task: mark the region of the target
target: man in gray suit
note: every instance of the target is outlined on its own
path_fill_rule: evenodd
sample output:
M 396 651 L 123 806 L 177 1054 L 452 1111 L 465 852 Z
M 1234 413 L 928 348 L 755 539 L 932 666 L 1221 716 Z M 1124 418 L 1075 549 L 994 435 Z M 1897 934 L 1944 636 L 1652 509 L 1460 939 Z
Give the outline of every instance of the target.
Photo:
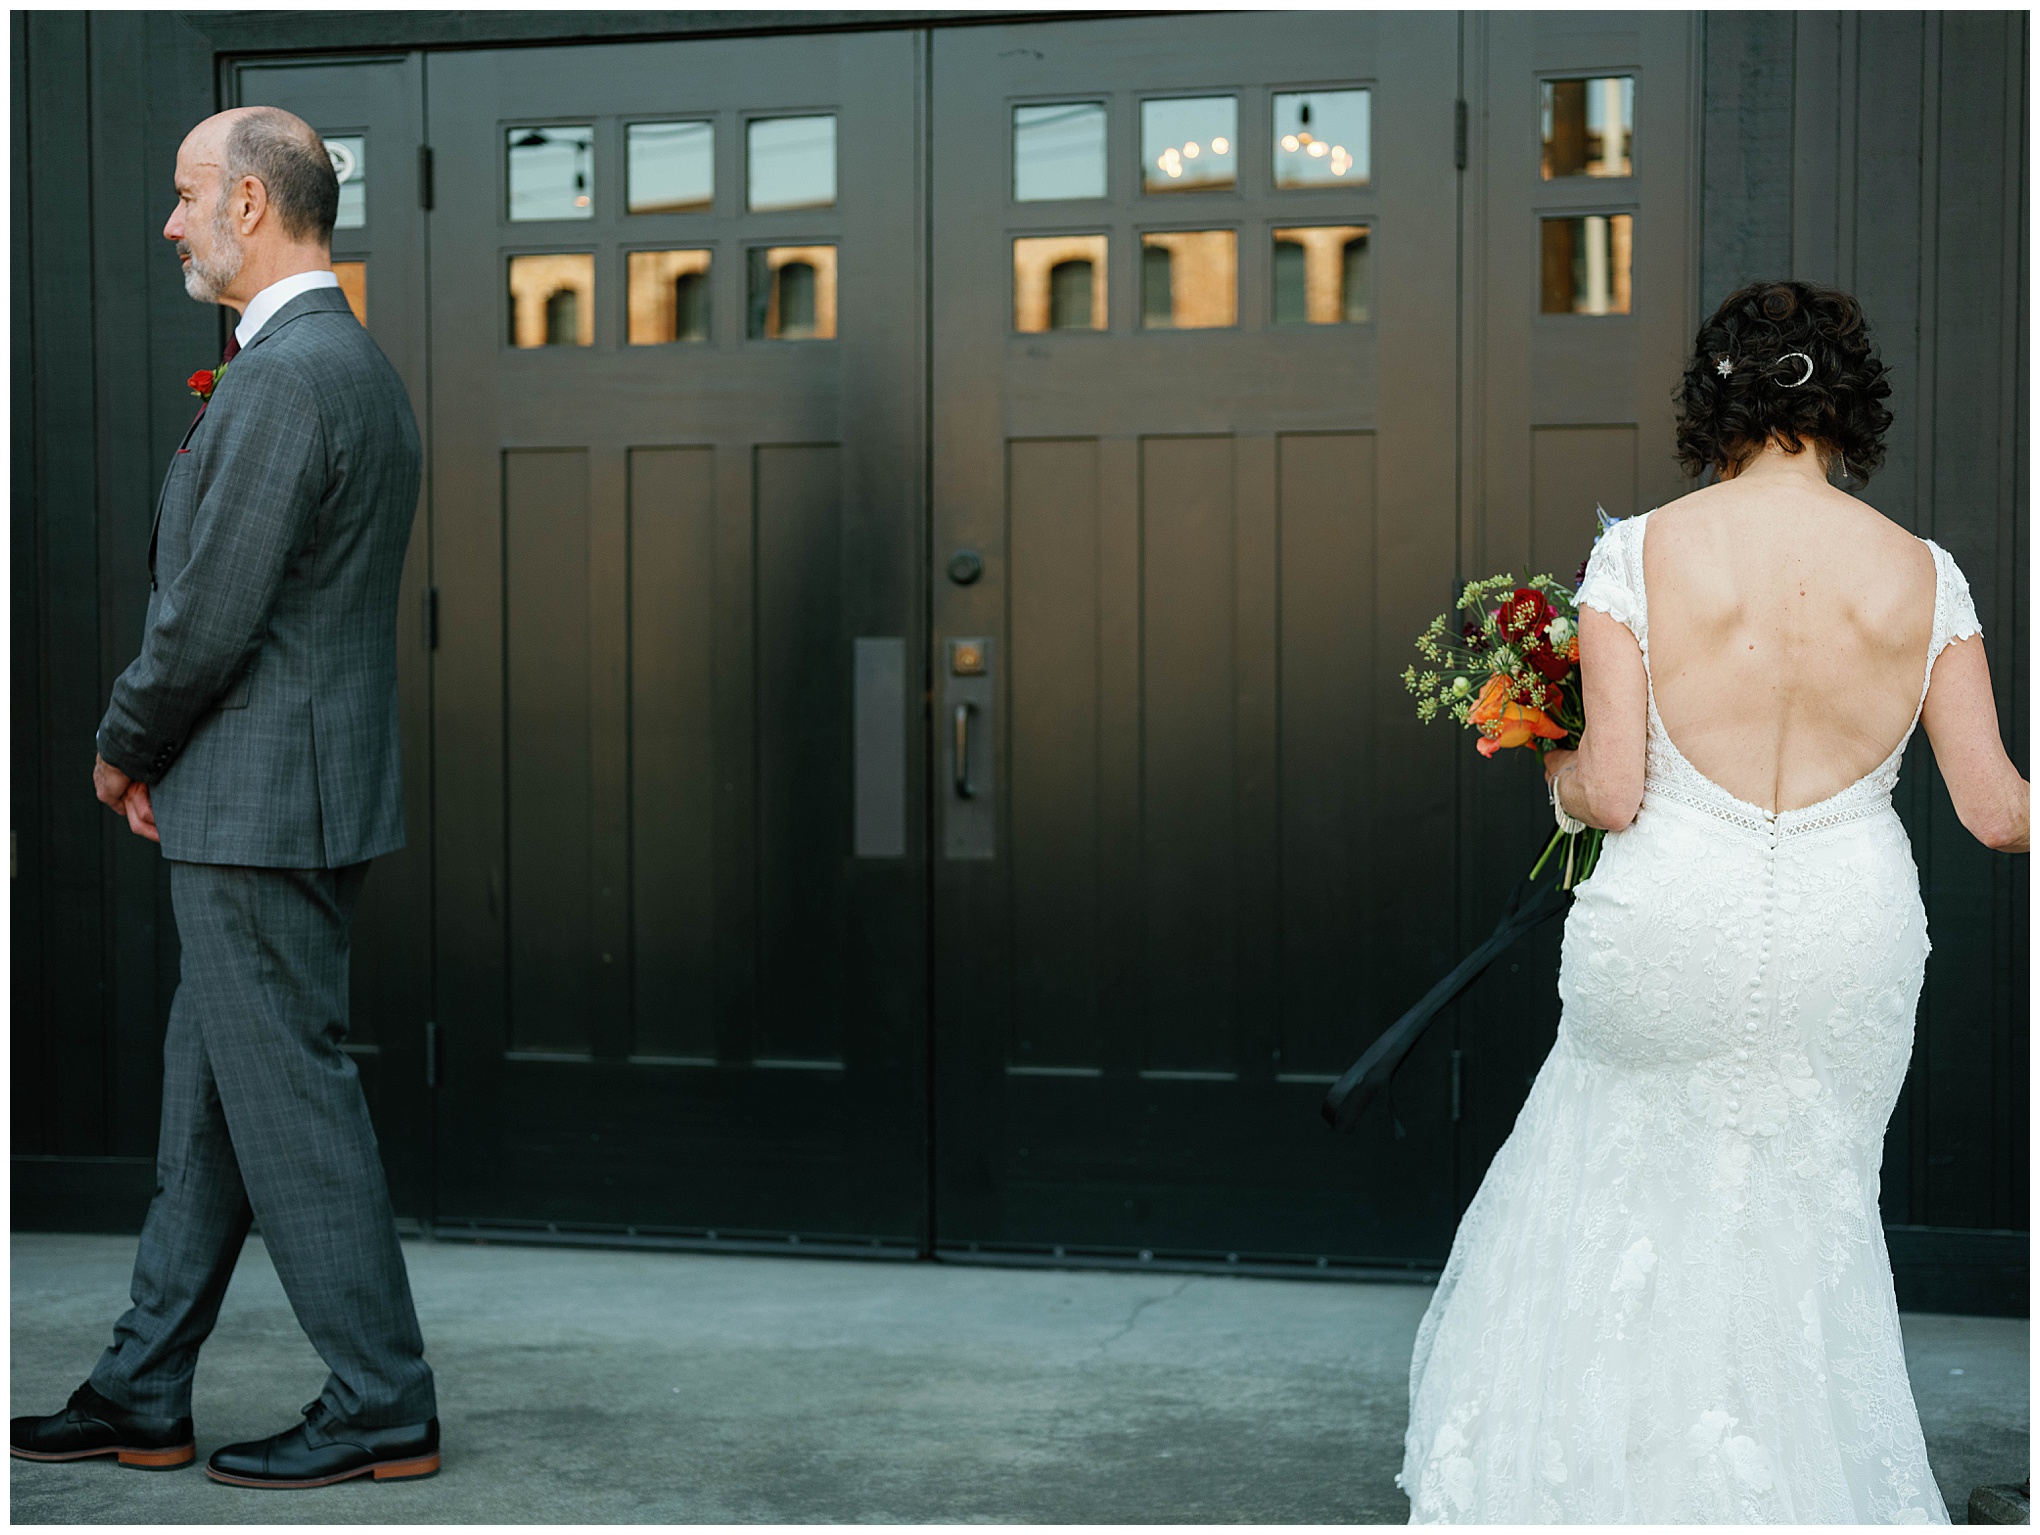
M 420 441 L 401 379 L 353 316 L 330 265 L 338 185 L 319 136 L 300 119 L 274 108 L 245 108 L 213 117 L 192 130 L 176 160 L 177 206 L 164 230 L 183 260 L 188 293 L 240 313 L 221 371 L 192 377 L 205 400 L 162 485 L 150 550 L 152 581 L 142 652 L 117 681 L 98 736 L 97 795 L 168 858 L 183 965 L 168 1027 L 157 1191 L 143 1229 L 127 1311 L 91 1377 L 59 1414 L 13 1420 L 13 1455 L 45 1461 L 113 1455 L 124 1465 L 169 1470 L 196 1458 L 190 1406 L 193 1373 L 254 1216 L 298 1318 L 332 1373 L 302 1421 L 270 1439 L 218 1449 L 206 1468 L 215 1479 L 244 1486 L 305 1487 L 351 1478 L 429 1475 L 440 1467 L 435 1395 L 356 1067 L 340 1047 L 348 1028 L 349 923 L 371 859 L 403 845 L 394 610 L 422 472 Z

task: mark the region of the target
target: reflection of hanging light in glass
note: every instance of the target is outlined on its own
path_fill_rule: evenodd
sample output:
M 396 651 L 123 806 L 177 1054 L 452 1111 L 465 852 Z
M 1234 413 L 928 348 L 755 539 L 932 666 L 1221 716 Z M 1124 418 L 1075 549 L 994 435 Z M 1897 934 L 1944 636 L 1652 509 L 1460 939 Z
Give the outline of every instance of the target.
M 1343 147 L 1334 145 L 1331 152 L 1330 167 L 1335 176 L 1343 176 L 1350 169 L 1354 162 L 1352 158 Z
M 1301 148 L 1301 141 L 1297 135 L 1285 135 L 1281 142 L 1283 148 L 1286 152 L 1295 153 Z
M 1175 147 L 1169 147 L 1157 159 L 1157 167 L 1171 178 L 1180 178 L 1183 172 L 1183 156 Z
M 1308 144 L 1307 153 L 1314 158 L 1321 158 L 1328 153 L 1328 148 L 1323 141 L 1313 140 Z
M 1200 154 L 1200 145 L 1195 141 L 1190 141 L 1183 148 L 1183 157 L 1187 159 L 1196 159 Z
M 1214 154 L 1222 156 L 1230 152 L 1229 140 L 1224 137 L 1216 137 L 1211 142 L 1211 149 Z

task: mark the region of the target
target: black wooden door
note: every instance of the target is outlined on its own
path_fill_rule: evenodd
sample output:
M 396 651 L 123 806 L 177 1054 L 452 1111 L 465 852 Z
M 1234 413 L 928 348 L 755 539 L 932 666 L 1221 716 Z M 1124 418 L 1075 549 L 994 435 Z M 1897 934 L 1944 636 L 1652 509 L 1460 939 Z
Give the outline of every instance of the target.
M 1696 20 L 1689 12 L 1521 12 L 1469 14 L 1464 55 L 1470 118 L 1462 333 L 1471 339 L 1462 376 L 1463 541 L 1466 572 L 1550 572 L 1569 583 L 1591 547 L 1597 504 L 1618 517 L 1645 511 L 1689 489 L 1672 457 L 1675 386 L 1698 319 Z M 1560 927 L 1554 923 L 1520 944 L 1467 993 L 1452 1022 L 1461 1064 L 1458 1204 L 1463 1208 L 1510 1129 L 1557 1031 Z M 1527 757 L 1508 753 L 1489 763 L 1462 762 L 1462 931 L 1484 931 L 1548 830 L 1543 781 Z
M 440 1228 L 587 1229 L 704 1242 L 916 1248 L 925 1236 L 924 954 L 917 710 L 909 710 L 906 657 L 920 654 L 921 308 L 917 33 L 448 53 L 429 57 L 426 82 L 437 191 L 431 221 L 433 558 L 439 605 L 434 722 Z
M 422 496 L 404 576 L 398 655 L 408 846 L 376 862 L 356 916 L 348 1051 L 360 1071 L 398 1212 L 407 1219 L 429 1219 L 432 1208 L 431 1109 L 427 1064 L 431 997 L 431 882 L 430 659 L 423 619 L 429 574 L 430 494 Z M 403 378 L 424 429 L 429 334 L 425 290 L 425 219 L 417 182 L 423 126 L 422 59 L 413 54 L 337 63 L 240 63 L 232 75 L 234 104 L 281 106 L 307 119 L 325 139 L 343 181 L 333 244 L 334 266 L 359 316 Z
M 1450 599 L 1456 560 L 1457 19 L 1451 15 L 1313 13 L 1062 22 L 938 31 L 932 78 L 934 698 L 938 708 L 934 887 L 938 1240 L 943 1249 L 1402 1265 L 1437 1260 L 1455 1219 L 1450 1041 L 1426 1041 L 1402 1074 L 1399 1136 L 1385 1112 L 1349 1141 L 1331 1138 L 1315 1114 L 1326 1083 L 1454 957 L 1455 740 L 1420 730 L 1396 680 L 1410 635 Z

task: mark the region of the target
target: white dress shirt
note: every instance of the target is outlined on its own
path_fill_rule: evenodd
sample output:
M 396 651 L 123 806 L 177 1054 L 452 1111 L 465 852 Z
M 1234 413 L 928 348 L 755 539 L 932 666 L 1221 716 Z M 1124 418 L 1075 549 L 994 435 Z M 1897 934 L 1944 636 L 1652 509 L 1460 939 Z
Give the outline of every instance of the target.
M 240 347 L 246 347 L 278 309 L 300 294 L 322 288 L 339 286 L 338 276 L 328 268 L 291 275 L 263 289 L 249 302 L 234 332 Z

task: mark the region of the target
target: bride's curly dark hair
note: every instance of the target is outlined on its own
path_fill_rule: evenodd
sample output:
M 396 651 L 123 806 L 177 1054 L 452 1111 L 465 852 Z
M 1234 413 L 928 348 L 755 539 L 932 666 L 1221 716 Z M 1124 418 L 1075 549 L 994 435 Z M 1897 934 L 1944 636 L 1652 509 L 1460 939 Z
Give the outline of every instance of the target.
M 1840 454 L 1850 472 L 1866 480 L 1884 461 L 1883 435 L 1894 419 L 1881 403 L 1891 392 L 1885 365 L 1878 359 L 1860 304 L 1846 292 L 1795 281 L 1754 282 L 1730 295 L 1701 328 L 1676 396 L 1680 410 L 1675 442 L 1681 468 L 1695 478 L 1709 466 L 1724 474 L 1739 468 L 1771 440 L 1794 454 L 1810 443 L 1825 457 Z M 1806 366 L 1794 352 L 1812 359 L 1811 377 L 1794 387 Z

